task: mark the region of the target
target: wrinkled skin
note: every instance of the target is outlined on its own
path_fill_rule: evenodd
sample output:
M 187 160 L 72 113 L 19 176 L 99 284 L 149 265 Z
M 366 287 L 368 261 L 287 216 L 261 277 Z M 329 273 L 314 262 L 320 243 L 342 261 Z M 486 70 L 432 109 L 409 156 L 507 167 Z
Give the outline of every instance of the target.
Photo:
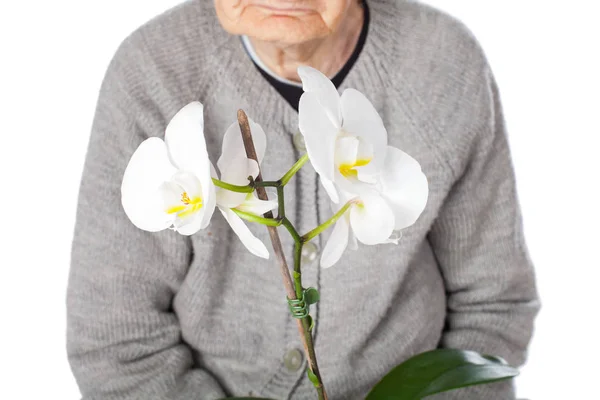
M 292 45 L 325 38 L 337 30 L 353 0 L 215 0 L 215 5 L 218 17 L 224 29 L 233 34 L 240 35 L 246 35 L 260 40 Z

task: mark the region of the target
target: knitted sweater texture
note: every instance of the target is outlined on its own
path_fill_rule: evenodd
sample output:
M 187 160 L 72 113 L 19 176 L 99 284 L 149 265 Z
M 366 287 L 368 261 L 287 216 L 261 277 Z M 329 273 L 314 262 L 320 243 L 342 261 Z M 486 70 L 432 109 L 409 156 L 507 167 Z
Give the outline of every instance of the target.
M 291 138 L 298 130 L 298 113 L 273 89 L 252 64 L 238 37 L 227 34 L 218 23 L 212 1 L 191 0 L 174 8 L 139 28 L 122 43 L 109 67 L 100 92 L 81 183 L 67 295 L 67 347 L 69 360 L 84 400 L 209 400 L 235 395 L 300 400 L 316 399 L 316 394 L 297 358 L 290 363 L 290 350 L 302 348 L 296 326 L 288 310 L 282 282 L 274 257 L 267 261 L 251 256 L 218 212 L 207 229 L 187 238 L 169 230 L 157 233 L 142 232 L 127 219 L 120 202 L 120 187 L 125 167 L 138 145 L 149 136 L 164 137 L 165 126 L 178 110 L 195 99 L 205 105 L 205 136 L 213 164 L 218 158 L 223 134 L 241 108 L 265 129 L 269 144 L 262 166 L 265 179 L 279 179 L 300 155 Z M 405 230 L 398 245 L 360 246 L 358 251 L 347 250 L 340 262 L 330 269 L 321 269 L 316 261 L 303 267 L 303 281 L 321 291 L 321 301 L 311 310 L 317 321 L 314 331 L 319 364 L 331 400 L 361 399 L 389 369 L 416 353 L 440 347 L 470 349 L 503 357 L 515 366 L 524 362 L 535 316 L 539 308 L 533 270 L 525 247 L 513 173 L 497 88 L 481 47 L 461 23 L 441 12 L 413 1 L 370 0 L 371 21 L 365 47 L 339 90 L 351 87 L 365 93 L 379 112 L 389 133 L 389 143 L 418 159 L 429 181 L 430 193 L 426 209 L 415 225 Z M 302 234 L 332 215 L 328 198 L 311 166 L 306 165 L 287 188 L 286 210 Z M 430 399 L 515 399 L 513 384 L 504 382 L 437 395 Z M 252 224 L 253 233 L 269 244 L 266 228 Z M 284 230 L 280 233 L 290 260 L 293 243 Z M 322 249 L 327 235 L 315 243 Z

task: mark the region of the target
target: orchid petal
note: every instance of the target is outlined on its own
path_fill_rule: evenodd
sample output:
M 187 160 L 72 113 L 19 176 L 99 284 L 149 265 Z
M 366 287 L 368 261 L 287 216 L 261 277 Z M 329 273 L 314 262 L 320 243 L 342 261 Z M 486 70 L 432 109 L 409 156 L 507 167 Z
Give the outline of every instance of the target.
M 358 179 L 354 178 L 349 179 L 345 177 L 337 170 L 335 172 L 335 182 L 337 186 L 341 191 L 353 194 L 354 196 L 372 192 L 377 187 L 372 184 L 363 182 Z
M 306 149 L 312 165 L 317 173 L 326 179 L 332 181 L 333 179 L 334 163 L 335 143 L 339 128 L 332 124 L 325 111 L 319 102 L 315 93 L 306 92 L 300 97 L 299 110 L 299 127 L 300 131 L 304 137 Z
M 332 211 L 335 213 L 339 211 L 345 204 L 352 200 L 358 199 L 355 193 L 350 193 L 341 189 L 339 192 L 340 199 L 340 203 L 332 205 Z M 351 229 L 349 229 L 349 233 L 348 246 L 351 250 L 358 250 L 358 243 L 355 235 Z M 349 223 L 349 211 L 343 218 Z
M 166 128 L 165 139 L 171 161 L 178 169 L 191 172 L 199 179 L 202 189 L 202 196 L 204 204 L 204 210 L 200 227 L 205 228 L 209 223 L 213 213 L 216 202 L 215 188 L 211 178 L 211 167 L 203 131 L 204 126 L 203 111 L 203 105 L 198 102 L 192 102 L 182 108 L 172 119 Z
M 235 185 L 244 186 L 248 185 L 249 183 L 248 177 L 251 176 L 255 179 L 258 174 L 258 164 L 254 161 L 243 156 L 229 160 L 227 164 L 222 165 L 221 174 L 221 180 L 227 183 Z M 229 208 L 234 208 L 241 204 L 245 200 L 247 193 L 240 193 L 227 190 L 228 189 L 219 188 L 217 192 L 217 204 L 222 207 Z
M 427 203 L 428 197 L 428 181 L 419 164 L 416 160 L 404 152 L 389 145 L 386 157 L 384 172 L 381 177 L 382 185 L 382 195 L 388 202 L 395 215 L 395 230 L 403 229 L 415 223 L 417 219 L 423 211 Z
M 358 242 L 356 236 L 353 232 L 354 231 L 350 230 L 348 247 L 352 250 L 358 250 Z
M 222 153 L 217 163 L 218 168 L 222 172 L 231 161 L 237 159 L 242 158 L 246 159 L 247 156 L 240 131 L 239 123 L 235 122 L 227 129 L 223 138 L 222 147 Z M 252 119 L 248 118 L 257 157 L 259 164 L 262 163 L 266 150 L 266 135 L 263 129 L 259 124 L 255 123 Z
M 267 140 L 266 135 L 261 125 L 253 121 L 252 119 L 248 118 L 249 123 L 256 152 L 259 165 L 262 164 L 266 151 Z
M 357 160 L 359 141 L 356 137 L 348 136 L 340 137 L 336 140 L 334 160 L 336 165 L 341 168 L 345 165 L 351 166 L 353 168 Z
M 205 171 L 209 170 L 209 161 L 207 153 L 203 130 L 204 126 L 203 113 L 203 105 L 198 102 L 192 102 L 185 106 L 172 118 L 167 127 L 165 133 L 165 140 L 171 161 L 178 169 L 190 171 L 199 176 Z
M 350 222 L 353 232 L 356 236 L 357 240 L 368 245 L 373 245 L 385 242 L 392 234 L 395 226 L 394 213 L 383 197 L 376 193 L 369 193 L 360 196 L 361 204 L 353 206 L 350 211 Z
M 299 128 L 304 137 L 305 145 L 311 162 L 317 173 L 329 181 L 333 181 L 335 141 L 341 127 L 342 119 L 339 94 L 331 81 L 319 71 L 311 67 L 301 66 L 298 70 L 298 74 L 302 80 L 305 93 L 301 96 L 299 104 Z M 333 193 L 331 185 L 325 183 L 328 193 Z
M 374 184 L 377 182 L 380 170 L 376 172 L 376 168 L 370 169 L 366 167 L 375 159 L 374 154 L 373 145 L 364 138 L 362 137 L 358 137 L 359 144 L 357 154 L 357 159 L 361 164 L 368 160 L 368 163 L 355 168 L 357 172 L 357 177 L 359 181 L 367 183 Z
M 337 221 L 331 234 L 323 250 L 320 263 L 321 267 L 325 268 L 329 268 L 339 261 L 348 244 L 349 230 L 349 225 L 346 215 Z
M 240 217 L 237 215 L 230 209 L 219 207 L 219 209 L 233 230 L 247 249 L 253 254 L 262 258 L 269 259 L 269 253 L 263 242 L 260 239 L 256 238 Z
M 185 190 L 182 186 L 172 181 L 165 181 L 158 189 L 163 200 L 163 210 L 168 213 L 175 213 L 175 211 L 169 212 L 169 209 L 173 209 L 177 207 L 185 208 L 185 206 L 182 202 L 182 195 Z
M 249 182 L 248 177 L 252 176 L 253 179 L 256 179 L 260 173 L 260 169 L 259 165 L 255 160 L 251 159 L 246 159 L 247 165 L 247 174 L 246 179 L 249 184 Z
M 204 185 L 203 188 L 203 192 L 209 192 L 203 199 L 203 212 L 201 225 L 201 229 L 206 228 L 209 224 L 215 209 L 216 205 L 216 192 L 215 187 L 211 180 L 209 182 L 209 186 L 208 190 L 204 190 Z M 212 179 L 209 174 L 208 179 Z
M 340 104 L 340 96 L 335 86 L 326 76 L 316 69 L 306 66 L 300 66 L 297 71 L 300 78 L 302 80 L 304 93 L 313 93 L 321 107 L 325 112 L 331 123 L 338 129 L 341 127 L 342 120 L 342 116 Z
M 267 212 L 275 209 L 278 207 L 278 203 L 277 196 L 269 196 L 269 200 L 261 200 L 257 197 L 255 193 L 248 193 L 243 203 L 236 207 L 235 208 L 239 210 L 261 216 Z
M 351 135 L 360 137 L 370 144 L 372 147 L 373 158 L 370 163 L 358 169 L 360 173 L 371 175 L 375 174 L 383 167 L 387 145 L 387 132 L 381 118 L 372 104 L 362 93 L 354 89 L 346 89 L 341 96 L 341 110 L 343 118 L 343 130 Z
M 368 140 L 363 137 L 357 136 L 356 138 L 359 144 L 357 151 L 357 160 L 372 160 L 374 157 L 374 153 L 373 146 Z
M 196 176 L 191 173 L 184 171 L 177 171 L 171 178 L 171 182 L 179 186 L 190 198 L 194 197 L 198 197 L 202 198 L 202 188 L 199 180 Z M 179 198 L 181 198 L 181 193 L 180 191 Z
M 322 175 L 320 179 L 323 186 L 330 198 L 332 202 L 337 203 L 339 202 L 339 198 L 336 187 L 335 186 L 333 182 L 333 181 L 325 179 Z
M 164 209 L 166 213 L 175 215 L 176 219 L 173 222 L 173 229 L 182 234 L 186 235 L 190 235 L 195 233 L 202 228 L 202 222 L 206 210 L 199 180 L 193 174 L 183 171 L 177 171 L 170 181 L 162 184 L 160 189 L 164 204 Z
M 171 226 L 176 216 L 165 213 L 163 198 L 159 189 L 164 182 L 169 180 L 176 171 L 169 159 L 165 143 L 160 138 L 152 137 L 141 143 L 132 156 L 125 170 L 121 187 L 123 209 L 134 225 L 143 230 L 153 232 L 161 231 Z
M 179 221 L 174 222 L 175 230 L 179 233 L 187 236 L 192 235 L 205 227 L 202 226 L 203 222 L 203 215 L 199 212 Z
M 358 138 L 351 136 L 346 136 L 337 138 L 335 156 L 336 170 L 334 171 L 335 181 L 339 188 L 346 192 L 360 194 L 366 191 L 372 191 L 373 187 L 371 183 L 364 183 L 358 179 L 358 165 L 364 165 L 364 160 L 359 159 L 358 155 L 360 143 Z

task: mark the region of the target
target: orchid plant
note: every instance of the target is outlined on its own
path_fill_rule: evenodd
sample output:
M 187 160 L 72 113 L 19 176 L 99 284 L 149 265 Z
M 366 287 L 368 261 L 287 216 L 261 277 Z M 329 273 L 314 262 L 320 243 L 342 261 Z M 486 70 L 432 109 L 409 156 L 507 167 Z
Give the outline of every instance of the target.
M 299 127 L 304 139 L 307 151 L 282 178 L 275 181 L 262 181 L 260 166 L 267 147 L 266 135 L 260 125 L 248 118 L 241 109 L 238 113 L 238 122 L 234 122 L 224 134 L 221 155 L 217 162 L 218 171 L 210 162 L 203 133 L 203 104 L 194 101 L 181 109 L 168 124 L 164 140 L 153 137 L 142 142 L 132 156 L 124 174 L 121 190 L 124 211 L 134 225 L 143 230 L 154 232 L 171 229 L 183 235 L 191 235 L 207 227 L 217 208 L 247 249 L 255 256 L 269 259 L 269 252 L 263 242 L 252 234 L 244 221 L 266 225 L 282 272 L 290 311 L 297 320 L 308 363 L 307 372 L 320 400 L 328 398 L 318 366 L 311 333 L 314 322 L 308 307 L 318 301 L 320 295 L 315 288 L 303 288 L 301 266 L 303 245 L 334 226 L 322 254 L 320 266 L 327 269 L 337 263 L 348 246 L 356 251 L 359 242 L 365 245 L 398 244 L 401 230 L 413 225 L 427 205 L 428 181 L 418 162 L 402 150 L 388 145 L 387 131 L 376 109 L 361 92 L 349 88 L 340 95 L 331 81 L 318 70 L 302 66 L 298 70 L 304 91 L 299 104 Z M 392 399 L 411 400 L 462 387 L 513 378 L 519 372 L 497 357 L 457 349 L 437 349 L 414 356 L 393 369 L 376 384 L 367 396 L 367 400 Z M 285 186 L 309 159 L 331 201 L 333 217 L 301 236 L 286 216 L 284 204 Z M 293 275 L 289 270 L 277 231 L 278 226 L 284 226 L 295 241 Z

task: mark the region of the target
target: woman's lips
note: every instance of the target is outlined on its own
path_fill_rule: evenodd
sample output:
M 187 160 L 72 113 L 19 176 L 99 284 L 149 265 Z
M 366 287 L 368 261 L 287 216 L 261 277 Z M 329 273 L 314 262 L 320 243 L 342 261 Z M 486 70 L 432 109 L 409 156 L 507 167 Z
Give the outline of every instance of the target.
M 297 7 L 275 7 L 267 5 L 258 5 L 257 7 L 261 8 L 267 11 L 271 14 L 275 16 L 287 16 L 300 15 L 309 14 L 315 11 L 309 8 Z

